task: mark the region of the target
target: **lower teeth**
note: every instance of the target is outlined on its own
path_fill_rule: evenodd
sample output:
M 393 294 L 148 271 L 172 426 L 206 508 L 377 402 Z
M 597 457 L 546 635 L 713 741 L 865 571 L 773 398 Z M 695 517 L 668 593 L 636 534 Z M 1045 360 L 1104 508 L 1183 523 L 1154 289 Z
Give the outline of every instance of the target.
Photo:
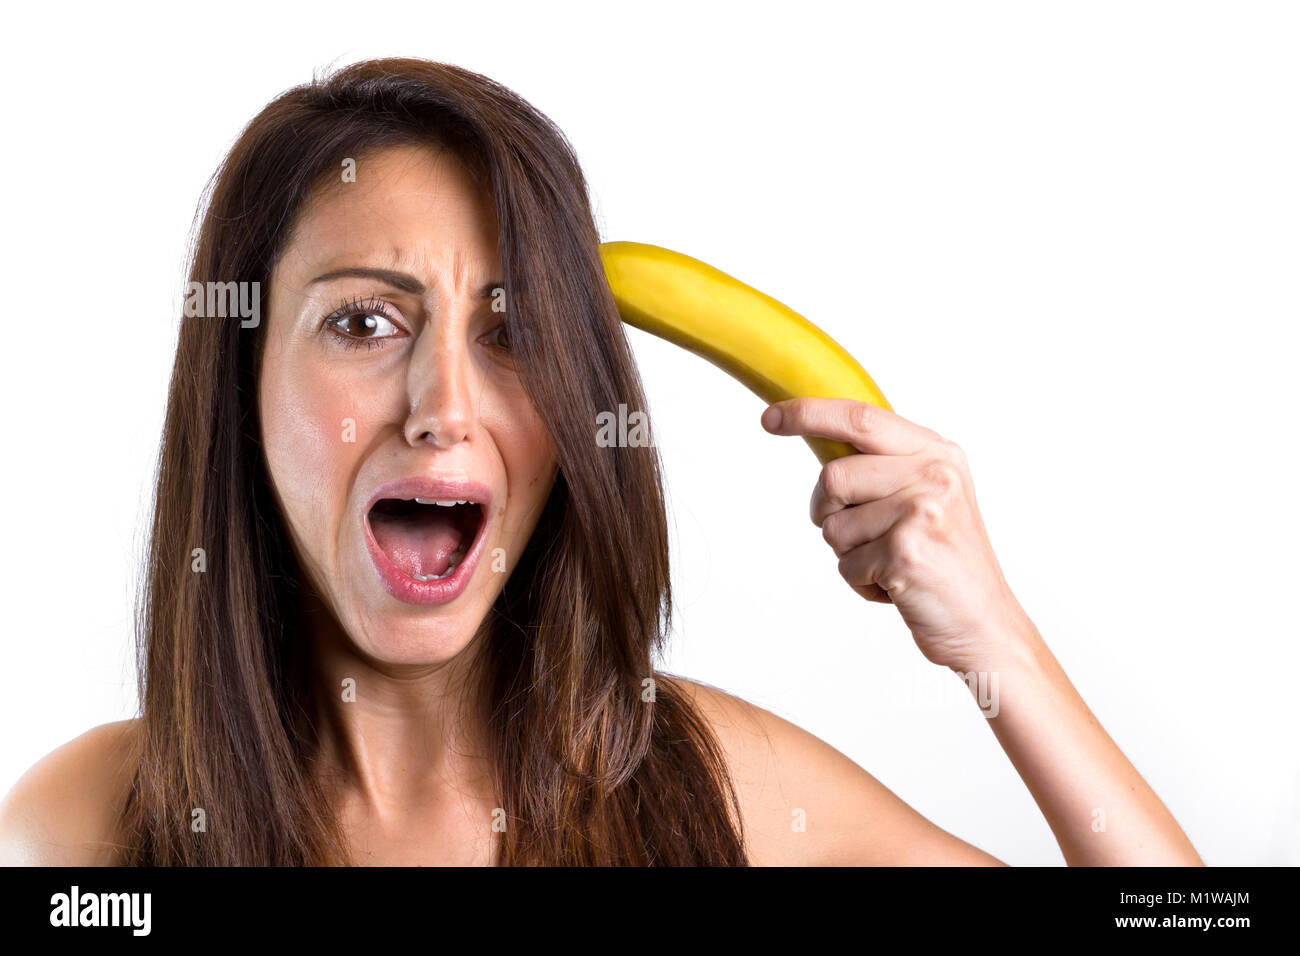
M 449 564 L 446 570 L 441 574 L 432 573 L 425 575 L 417 573 L 413 575 L 414 579 L 424 582 L 444 579 L 453 573 L 464 556 L 464 552 L 459 550 L 451 555 Z

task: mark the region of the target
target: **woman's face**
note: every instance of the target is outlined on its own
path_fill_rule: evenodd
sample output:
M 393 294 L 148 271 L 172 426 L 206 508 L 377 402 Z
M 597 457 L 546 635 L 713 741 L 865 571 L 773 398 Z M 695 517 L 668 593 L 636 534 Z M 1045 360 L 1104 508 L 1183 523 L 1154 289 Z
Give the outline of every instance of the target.
M 271 278 L 269 311 L 259 387 L 260 424 L 271 482 L 301 563 L 314 588 L 360 651 L 381 662 L 436 664 L 454 657 L 472 640 L 527 542 L 554 481 L 556 468 L 553 444 L 519 381 L 505 337 L 501 270 L 492 208 L 451 155 L 422 147 L 400 147 L 358 158 L 354 181 L 333 183 L 307 205 Z

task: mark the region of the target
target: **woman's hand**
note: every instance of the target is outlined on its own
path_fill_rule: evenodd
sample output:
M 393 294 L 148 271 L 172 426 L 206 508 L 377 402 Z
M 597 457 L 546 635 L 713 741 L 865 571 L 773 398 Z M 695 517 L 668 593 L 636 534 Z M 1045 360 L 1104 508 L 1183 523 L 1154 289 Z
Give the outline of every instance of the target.
M 848 443 L 860 452 L 827 463 L 812 495 L 811 516 L 840 559 L 839 570 L 851 586 L 869 600 L 895 603 L 925 656 L 962 674 L 993 672 L 1005 677 L 996 712 L 985 713 L 991 728 L 1040 807 L 1070 866 L 1202 865 L 1202 861 L 1171 814 L 1096 720 L 1007 586 L 984 529 L 963 452 L 952 442 L 885 409 L 855 401 L 800 398 L 772 404 L 763 415 L 764 427 L 775 434 L 823 437 Z M 1111 823 L 1097 830 L 1098 809 Z
M 846 442 L 861 452 L 826 463 L 811 497 L 811 517 L 839 558 L 839 573 L 867 600 L 895 604 L 923 654 L 933 662 L 964 672 L 995 669 L 997 661 L 1033 633 L 1033 626 L 1006 583 L 979 514 L 965 455 L 955 443 L 890 411 L 867 403 L 835 399 L 798 398 L 772 404 L 764 413 L 762 424 L 772 434 L 822 437 Z

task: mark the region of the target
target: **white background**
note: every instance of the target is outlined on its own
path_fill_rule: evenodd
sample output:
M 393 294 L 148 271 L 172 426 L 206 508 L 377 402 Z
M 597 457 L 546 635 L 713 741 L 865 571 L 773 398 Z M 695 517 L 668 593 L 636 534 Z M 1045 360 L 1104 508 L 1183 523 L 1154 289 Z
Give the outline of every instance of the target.
M 820 324 L 862 361 L 898 411 L 967 449 L 985 522 L 1012 587 L 1098 718 L 1167 804 L 1209 864 L 1300 864 L 1300 760 L 1297 755 L 1296 325 L 1300 295 L 1300 17 L 1294 4 L 1170 2 L 681 5 L 306 4 L 86 10 L 27 4 L 8 13 L 2 63 L 6 146 L 0 152 L 4 310 L 3 694 L 0 699 L 0 790 L 43 754 L 94 725 L 134 715 L 130 606 L 178 313 L 186 236 L 201 189 L 242 126 L 272 97 L 324 67 L 387 54 L 453 61 L 504 82 L 554 119 L 573 141 L 590 179 L 603 237 L 661 244 L 700 257 L 775 296 Z M 1061 863 L 1051 832 L 969 696 L 952 674 L 923 660 L 893 607 L 866 603 L 849 590 L 805 509 L 819 466 L 804 444 L 761 431 L 762 402 L 703 361 L 633 330 L 672 493 L 680 624 L 666 666 L 772 709 L 834 744 L 937 824 L 1013 864 Z

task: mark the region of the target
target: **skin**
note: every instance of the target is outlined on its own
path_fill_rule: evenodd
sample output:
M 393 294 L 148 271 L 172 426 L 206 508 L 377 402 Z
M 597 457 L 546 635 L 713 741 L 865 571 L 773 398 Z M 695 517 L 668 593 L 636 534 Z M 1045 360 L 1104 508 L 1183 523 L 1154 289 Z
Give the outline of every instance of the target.
M 520 384 L 489 289 L 502 285 L 493 212 L 454 158 L 411 146 L 367 159 L 357 182 L 334 186 L 309 207 L 272 278 L 269 331 L 260 383 L 262 430 L 271 479 L 298 553 L 322 607 L 310 608 L 321 687 L 340 687 L 345 677 L 357 680 L 355 703 L 333 694 L 319 702 L 325 737 L 320 770 L 361 860 L 396 864 L 441 858 L 484 864 L 492 858 L 490 815 L 495 805 L 483 752 L 481 704 L 462 692 L 466 668 L 480 649 L 479 629 L 532 531 L 556 476 L 556 457 L 545 428 Z M 384 590 L 364 545 L 363 514 L 373 489 L 386 480 L 419 475 L 468 478 L 488 485 L 494 496 L 485 554 L 500 548 L 506 557 L 506 574 L 481 559 L 466 590 L 451 603 L 422 608 L 400 603 Z M 425 288 L 420 294 L 371 277 L 315 278 L 361 267 L 404 273 Z M 323 323 L 342 303 L 359 300 L 363 306 L 348 322 Z M 343 441 L 343 420 L 355 423 L 355 441 Z M 360 324 L 369 312 L 374 328 Z
M 316 651 L 324 745 L 318 772 L 335 801 L 357 862 L 380 864 L 485 864 L 495 860 L 490 820 L 494 803 L 483 758 L 483 706 L 464 693 L 461 680 L 481 645 L 475 637 L 506 576 L 479 564 L 466 592 L 448 605 L 416 609 L 393 600 L 381 587 L 359 538 L 361 506 L 377 482 L 414 473 L 465 474 L 490 485 L 496 498 L 488 546 L 520 554 L 555 478 L 555 453 L 494 330 L 501 320 L 478 293 L 501 275 L 491 210 L 456 163 L 420 148 L 389 150 L 359 164 L 358 182 L 326 191 L 307 209 L 274 276 L 260 399 L 268 469 L 297 551 L 315 595 L 304 608 Z M 810 516 L 840 560 L 840 574 L 863 598 L 895 605 L 926 658 L 959 674 L 997 673 L 1000 709 L 988 724 L 1031 791 L 1071 865 L 1201 864 L 1179 826 L 1086 707 L 1008 587 L 985 532 L 961 448 L 892 412 L 855 402 L 797 398 L 768 408 L 762 423 L 772 434 L 838 438 L 859 452 L 824 466 L 812 495 Z M 846 756 L 795 725 L 714 687 L 667 677 L 692 697 L 717 734 L 738 791 L 753 864 L 999 865 L 1001 861 L 935 826 Z M 96 864 L 113 862 L 114 808 L 127 787 L 123 758 L 137 722 L 124 721 L 95 728 L 42 760 L 17 783 L 0 808 L 0 862 Z M 403 334 L 352 351 L 331 338 L 322 321 L 342 300 L 382 298 Z M 367 277 L 312 283 L 315 276 L 354 266 L 399 270 L 417 279 L 425 291 L 416 294 Z M 356 679 L 356 703 L 343 703 L 333 691 L 346 676 Z M 355 422 L 355 443 L 341 440 L 343 418 Z M 1094 807 L 1106 811 L 1107 829 L 1094 832 Z M 795 807 L 806 814 L 806 830 L 790 826 Z

